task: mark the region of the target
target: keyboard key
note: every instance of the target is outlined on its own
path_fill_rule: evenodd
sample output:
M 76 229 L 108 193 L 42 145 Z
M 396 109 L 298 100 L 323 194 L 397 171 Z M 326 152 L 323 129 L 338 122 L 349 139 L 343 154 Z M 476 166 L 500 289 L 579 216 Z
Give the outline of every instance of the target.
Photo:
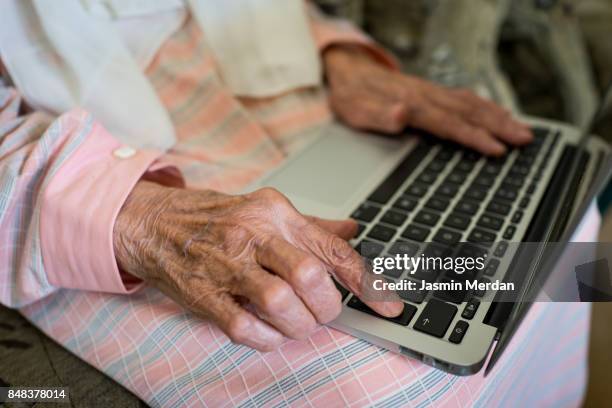
M 491 201 L 487 207 L 487 211 L 502 215 L 504 216 L 509 214 L 510 210 L 511 210 L 511 206 L 503 202 Z
M 407 326 L 410 322 L 418 309 L 414 306 L 409 304 L 404 304 L 404 308 L 402 313 L 398 316 L 393 318 L 388 318 L 383 316 L 379 314 L 374 311 L 359 299 L 354 296 L 348 301 L 347 305 L 352 308 L 371 315 L 377 317 L 399 324 L 403 326 Z
M 471 162 L 477 161 L 481 158 L 481 154 L 471 150 L 467 151 L 465 151 L 463 155 L 463 158 L 468 161 L 473 161 Z
M 494 242 L 496 238 L 496 234 L 485 231 L 485 230 L 474 228 L 468 237 L 469 241 L 477 243 L 490 244 Z
M 488 253 L 487 249 L 472 244 L 466 243 L 462 244 L 456 256 L 457 257 L 475 258 L 480 257 L 486 257 Z
M 474 184 L 483 187 L 487 188 L 492 186 L 495 182 L 495 177 L 493 176 L 481 174 L 474 179 Z
M 332 280 L 338 291 L 340 292 L 342 300 L 344 300 L 349 293 L 350 292 L 341 285 L 334 279 L 332 277 Z
M 479 306 L 480 302 L 478 299 L 472 298 L 471 298 L 467 303 L 460 317 L 471 320 L 474 316 Z
M 414 221 L 422 224 L 430 226 L 434 226 L 436 224 L 440 217 L 441 216 L 437 214 L 423 210 L 416 214 Z
M 446 179 L 445 181 L 448 182 L 456 184 L 462 184 L 465 180 L 467 176 L 467 174 L 462 172 L 454 172 L 450 174 L 449 174 Z
M 403 255 L 412 256 L 417 253 L 419 249 L 419 245 L 403 241 L 397 241 L 392 244 L 388 252 L 392 255 Z
M 403 213 L 397 212 L 398 211 L 389 210 L 382 216 L 381 221 L 389 224 L 397 226 L 401 226 L 403 224 L 407 217 L 408 216 Z
M 422 183 L 428 184 L 432 184 L 436 181 L 438 174 L 433 172 L 424 171 L 418 178 L 417 180 Z
M 463 273 L 458 273 L 453 270 L 447 270 L 443 279 L 456 281 L 464 283 L 466 281 L 475 279 L 477 271 L 476 269 L 466 269 Z M 464 295 L 461 299 L 462 302 L 465 297 Z
M 465 230 L 470 223 L 470 218 L 460 214 L 455 213 L 451 213 L 445 220 L 444 225 L 461 230 Z
M 498 257 L 503 257 L 507 249 L 508 245 L 509 244 L 505 241 L 501 241 L 497 246 L 494 252 L 494 255 Z
M 355 236 L 355 238 L 360 236 L 366 228 L 366 225 L 359 223 L 358 224 L 358 230 Z
M 532 165 L 535 160 L 535 157 L 530 155 L 520 155 L 516 158 L 515 163 L 515 165 L 518 165 L 523 166 L 528 168 Z
M 392 265 L 394 266 L 390 268 L 384 268 L 383 272 L 383 276 L 384 275 L 391 278 L 397 279 L 403 274 L 404 270 L 396 267 L 396 265 Z
M 484 275 L 489 276 L 493 276 L 496 272 L 499 266 L 500 262 L 498 259 L 494 258 L 490 259 L 484 271 Z
M 520 176 L 514 175 L 509 175 L 504 179 L 503 183 L 516 188 L 521 188 L 524 183 L 525 178 Z
M 487 292 L 483 289 L 477 288 L 474 291 L 474 296 L 481 297 L 483 297 L 486 293 Z M 479 283 L 488 284 L 490 284 L 490 280 L 488 278 L 482 277 L 479 279 Z
M 481 172 L 481 174 L 495 177 L 496 176 L 500 173 L 502 166 L 502 164 L 498 163 L 488 162 L 482 167 Z
M 512 166 L 509 171 L 509 175 L 510 174 L 517 176 L 521 176 L 524 177 L 528 175 L 530 171 L 530 167 L 517 163 Z
M 422 254 L 426 257 L 437 257 L 442 258 L 448 256 L 452 252 L 450 248 L 448 246 L 431 243 L 426 248 Z
M 430 299 L 414 325 L 414 329 L 431 335 L 440 338 L 444 336 L 457 311 L 457 307 L 436 299 Z
M 486 294 L 485 290 L 478 288 L 477 288 L 473 290 L 473 295 L 478 297 L 482 297 Z
M 463 159 L 456 165 L 455 170 L 467 173 L 471 172 L 475 165 L 473 161 L 470 161 Z
M 357 220 L 368 222 L 372 221 L 380 211 L 380 207 L 370 204 L 364 203 L 350 216 Z
M 506 229 L 503 235 L 503 238 L 507 240 L 511 240 L 513 237 L 516 230 L 516 227 L 513 225 L 509 225 Z
M 476 214 L 479 208 L 479 204 L 475 202 L 467 200 L 462 200 L 457 203 L 457 204 L 454 209 L 456 211 L 470 215 L 472 215 Z
M 500 189 L 501 188 L 509 190 L 516 192 L 518 192 L 519 188 L 517 188 L 506 183 L 503 183 L 500 185 Z
M 489 214 L 483 214 L 479 220 L 477 224 L 482 227 L 488 228 L 492 230 L 497 231 L 503 226 L 504 220 L 500 218 L 493 216 Z
M 429 152 L 432 146 L 425 143 L 419 143 L 407 156 L 368 198 L 368 200 L 382 204 L 387 203 L 405 181 L 412 173 L 416 167 L 420 164 L 421 161 Z
M 433 197 L 429 199 L 425 205 L 425 207 L 439 211 L 443 212 L 444 211 L 448 208 L 449 202 L 449 201 L 441 197 Z
M 405 194 L 408 194 L 417 197 L 421 197 L 425 195 L 427 193 L 428 187 L 427 185 L 420 183 L 415 183 L 411 185 L 410 185 L 406 191 L 405 190 Z
M 398 295 L 403 299 L 410 302 L 419 304 L 423 302 L 423 301 L 427 295 L 428 291 L 419 289 L 412 290 L 405 290 L 397 291 Z M 421 286 L 418 283 L 417 286 Z
M 538 186 L 534 183 L 533 183 L 529 185 L 526 191 L 528 195 L 529 194 L 533 194 L 536 191 L 537 187 Z
M 453 343 L 457 344 L 461 343 L 462 340 L 469 327 L 468 323 L 460 320 L 456 324 L 451 333 L 449 337 L 449 341 Z
M 550 129 L 541 127 L 533 127 L 532 126 L 531 131 L 534 137 L 534 139 L 533 143 L 539 143 L 541 144 L 546 138 L 550 132 Z
M 461 233 L 460 233 L 446 229 L 440 229 L 433 238 L 434 241 L 448 245 L 453 245 L 457 243 L 461 238 Z
M 455 153 L 455 149 L 448 147 L 443 147 L 437 154 L 435 157 L 435 160 L 444 161 L 448 162 L 452 159 Z
M 437 298 L 454 303 L 459 304 L 463 302 L 467 294 L 467 290 L 463 289 L 459 290 L 460 289 L 453 289 L 451 290 L 439 290 L 434 292 L 434 294 Z M 440 282 L 445 283 L 449 283 L 452 281 L 448 279 L 444 279 Z
M 418 242 L 422 242 L 426 239 L 430 232 L 430 229 L 422 227 L 412 224 L 410 224 L 404 231 L 402 234 L 402 237 L 413 240 Z
M 442 171 L 446 166 L 446 162 L 444 161 L 437 160 L 433 160 L 426 168 L 427 171 L 438 173 Z
M 440 273 L 440 271 L 434 268 L 428 268 L 420 267 L 415 271 L 409 271 L 409 276 L 415 279 L 424 280 L 432 283 L 436 281 Z
M 517 210 L 513 215 L 511 221 L 514 223 L 519 223 L 521 220 L 523 216 L 523 212 L 521 210 Z
M 482 189 L 477 186 L 473 185 L 465 192 L 464 197 L 467 198 L 477 201 L 481 201 L 484 200 L 487 194 L 486 190 Z
M 537 153 L 539 150 L 541 146 L 535 145 L 530 145 L 532 146 L 528 146 L 518 149 L 519 153 L 517 157 L 517 161 L 519 161 L 519 159 L 523 161 L 528 161 L 530 158 L 532 162 L 537 157 Z M 529 148 L 534 147 L 538 149 L 531 149 Z
M 384 249 L 384 245 L 380 243 L 372 241 L 367 240 L 363 239 L 355 248 L 355 249 L 362 257 L 370 259 L 377 257 L 381 254 Z
M 520 148 L 520 153 L 529 156 L 537 156 L 541 148 L 541 146 L 537 144 L 531 144 Z
M 505 200 L 507 201 L 511 201 L 511 202 L 517 199 L 517 191 L 512 187 L 502 185 L 497 191 L 495 195 L 495 199 Z
M 403 197 L 398 198 L 393 205 L 393 207 L 404 211 L 409 212 L 411 211 L 416 207 L 417 203 L 415 200 L 405 196 L 401 196 Z
M 532 180 L 536 182 L 540 181 L 542 177 L 543 173 L 543 171 L 541 170 L 537 170 L 532 177 Z
M 530 197 L 523 197 L 519 203 L 519 207 L 523 209 L 524 209 L 529 206 L 530 199 L 528 198 Z
M 457 194 L 458 190 L 459 187 L 453 184 L 445 183 L 441 185 L 440 186 L 436 192 L 437 195 L 442 195 L 448 197 L 453 197 Z
M 369 238 L 373 238 L 384 242 L 388 242 L 392 239 L 396 232 L 396 230 L 392 228 L 379 224 L 377 224 L 371 229 L 367 235 Z

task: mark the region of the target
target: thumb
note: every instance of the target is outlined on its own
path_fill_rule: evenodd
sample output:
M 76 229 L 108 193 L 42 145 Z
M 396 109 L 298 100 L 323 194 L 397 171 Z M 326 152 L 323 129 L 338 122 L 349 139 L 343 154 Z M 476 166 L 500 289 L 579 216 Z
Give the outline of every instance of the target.
M 336 220 L 324 219 L 312 216 L 307 217 L 311 222 L 320 227 L 328 232 L 336 235 L 346 240 L 353 238 L 356 234 L 358 230 L 358 226 L 357 222 L 351 219 L 341 220 Z

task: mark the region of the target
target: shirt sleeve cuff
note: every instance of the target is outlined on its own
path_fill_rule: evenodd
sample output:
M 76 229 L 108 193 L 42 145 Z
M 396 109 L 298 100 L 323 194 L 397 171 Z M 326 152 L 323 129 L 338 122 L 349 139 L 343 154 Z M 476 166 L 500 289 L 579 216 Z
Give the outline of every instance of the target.
M 145 178 L 166 185 L 183 186 L 184 182 L 177 168 L 157 162 L 163 152 L 158 150 L 137 149 L 121 144 L 98 123 L 94 123 L 91 132 L 80 146 L 61 166 L 43 192 L 41 212 L 41 245 L 44 266 L 50 283 L 57 287 L 124 294 L 136 291 L 143 284 L 138 279 L 120 271 L 116 262 L 113 245 L 113 229 L 117 215 L 134 186 L 140 179 Z
M 331 46 L 345 44 L 356 45 L 365 49 L 375 60 L 393 70 L 399 70 L 401 66 L 399 62 L 393 55 L 348 21 L 328 17 L 324 15 L 313 5 L 307 5 L 310 17 L 311 28 L 316 45 L 321 53 Z

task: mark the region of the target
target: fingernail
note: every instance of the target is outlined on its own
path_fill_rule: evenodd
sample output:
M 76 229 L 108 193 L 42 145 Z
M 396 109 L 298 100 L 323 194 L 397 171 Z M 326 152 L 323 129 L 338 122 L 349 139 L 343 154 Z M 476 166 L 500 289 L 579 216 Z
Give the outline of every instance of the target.
M 332 252 L 336 258 L 342 260 L 346 259 L 351 256 L 354 251 L 350 245 L 349 245 L 339 237 L 336 237 L 337 241 L 334 242 Z
M 258 342 L 262 343 L 269 346 L 278 346 L 284 342 L 285 338 L 273 329 L 268 326 L 264 323 L 260 321 L 256 321 L 253 325 L 253 331 L 256 338 Z
M 533 135 L 531 131 L 527 128 L 521 128 L 518 132 L 522 139 L 524 139 L 528 141 L 530 141 L 533 139 Z
M 399 315 L 403 310 L 404 306 L 403 302 L 386 299 L 387 300 L 380 300 L 375 302 L 376 309 L 382 314 L 388 317 L 394 317 Z
M 358 229 L 358 225 L 357 221 L 349 218 L 350 219 L 345 220 L 348 226 L 350 223 L 350 230 L 348 231 L 352 232 L 352 236 L 353 236 L 357 233 Z
M 396 316 L 400 314 L 403 310 L 404 306 L 403 302 L 385 302 L 385 308 L 387 312 L 388 312 L 390 316 Z
M 504 155 L 507 151 L 507 149 L 505 145 L 498 143 L 497 142 L 494 146 L 493 151 L 494 149 L 493 155 L 500 155 L 498 156 Z

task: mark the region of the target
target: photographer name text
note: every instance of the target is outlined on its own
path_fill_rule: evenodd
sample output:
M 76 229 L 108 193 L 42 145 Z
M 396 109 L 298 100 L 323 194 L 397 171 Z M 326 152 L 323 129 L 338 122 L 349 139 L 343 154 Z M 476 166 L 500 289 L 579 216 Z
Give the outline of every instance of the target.
M 380 291 L 388 290 L 397 291 L 415 291 L 419 290 L 432 291 L 459 291 L 468 290 L 499 291 L 514 291 L 514 283 L 510 282 L 503 282 L 498 280 L 490 282 L 483 282 L 476 280 L 454 281 L 454 280 L 443 282 L 428 282 L 424 280 L 420 282 L 411 281 L 406 279 L 395 282 L 387 281 L 382 279 L 378 279 L 373 282 L 373 289 Z

